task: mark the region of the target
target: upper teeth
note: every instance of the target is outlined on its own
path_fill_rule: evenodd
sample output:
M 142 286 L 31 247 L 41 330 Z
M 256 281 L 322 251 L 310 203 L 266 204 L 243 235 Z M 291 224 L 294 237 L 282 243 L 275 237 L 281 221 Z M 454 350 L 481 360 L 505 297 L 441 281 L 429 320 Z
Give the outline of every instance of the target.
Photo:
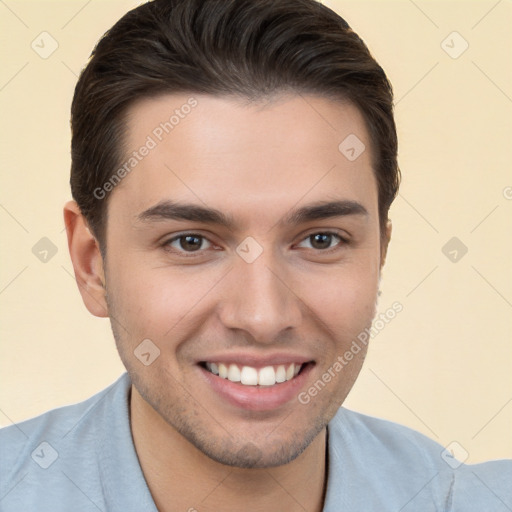
M 289 365 L 266 366 L 258 370 L 254 367 L 246 366 L 239 367 L 238 365 L 234 364 L 213 363 L 207 362 L 206 367 L 209 371 L 222 378 L 228 379 L 232 382 L 239 382 L 244 385 L 254 386 L 258 385 L 265 386 L 270 386 L 290 380 L 299 373 L 302 365 L 293 363 Z

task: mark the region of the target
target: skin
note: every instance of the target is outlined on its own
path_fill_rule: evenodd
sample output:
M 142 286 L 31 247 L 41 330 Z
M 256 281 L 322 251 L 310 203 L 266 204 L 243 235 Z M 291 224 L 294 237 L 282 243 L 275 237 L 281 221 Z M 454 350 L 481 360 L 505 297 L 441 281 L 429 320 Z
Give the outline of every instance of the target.
M 116 186 L 109 199 L 105 258 L 74 201 L 64 206 L 70 252 L 83 301 L 93 315 L 110 318 L 119 353 L 132 379 L 131 424 L 136 450 L 150 489 L 160 512 L 194 508 L 199 511 L 272 510 L 277 502 L 282 510 L 322 511 L 326 480 L 326 426 L 345 399 L 359 373 L 367 350 L 363 349 L 306 406 L 294 398 L 271 410 L 251 411 L 231 404 L 211 388 L 198 363 L 231 353 L 257 357 L 285 353 L 311 361 L 299 391 L 307 391 L 350 346 L 359 333 L 369 326 L 374 316 L 379 280 L 392 227 L 381 233 L 378 215 L 377 185 L 372 168 L 371 143 L 362 116 L 353 105 L 318 97 L 289 94 L 252 104 L 230 97 L 193 96 L 199 104 Z M 148 135 L 192 95 L 166 95 L 135 103 L 128 112 L 127 154 L 143 145 Z M 140 215 L 165 200 L 216 209 L 232 219 L 232 225 Z M 300 207 L 333 201 L 350 201 L 363 207 L 365 213 L 330 216 L 290 224 L 285 220 Z M 355 161 L 349 161 L 337 148 L 349 134 L 356 134 L 367 148 Z M 143 339 L 150 339 L 161 353 L 148 367 L 133 355 Z M 256 260 L 248 264 L 235 250 L 249 236 L 264 250 Z M 191 247 L 175 236 L 192 233 L 201 237 Z M 317 239 L 311 235 L 335 232 L 335 236 Z

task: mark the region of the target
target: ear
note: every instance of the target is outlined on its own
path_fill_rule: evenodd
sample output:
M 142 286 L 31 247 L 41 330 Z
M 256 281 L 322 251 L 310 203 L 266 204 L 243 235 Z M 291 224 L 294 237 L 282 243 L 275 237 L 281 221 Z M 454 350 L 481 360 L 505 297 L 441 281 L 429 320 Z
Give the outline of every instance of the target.
M 106 300 L 104 265 L 98 242 L 91 232 L 85 219 L 75 201 L 70 201 L 64 205 L 64 218 L 68 241 L 68 246 L 78 287 L 85 305 L 91 314 L 100 317 L 108 317 L 108 310 Z
M 382 235 L 381 244 L 381 250 L 380 267 L 381 271 L 385 263 L 387 254 L 388 246 L 391 238 L 392 228 L 391 220 L 387 220 L 384 232 Z

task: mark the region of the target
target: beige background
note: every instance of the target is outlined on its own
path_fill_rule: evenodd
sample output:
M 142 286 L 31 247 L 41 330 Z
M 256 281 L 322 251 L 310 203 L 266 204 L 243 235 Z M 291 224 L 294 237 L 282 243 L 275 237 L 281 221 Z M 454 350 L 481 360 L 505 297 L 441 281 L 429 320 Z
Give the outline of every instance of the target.
M 363 38 L 394 83 L 400 144 L 400 162 L 404 177 L 401 192 L 392 209 L 394 235 L 382 283 L 381 312 L 398 300 L 405 309 L 374 338 L 365 367 L 346 405 L 358 411 L 394 420 L 423 432 L 444 446 L 456 440 L 469 454 L 467 462 L 512 456 L 512 241 L 512 184 L 510 138 L 512 123 L 512 68 L 510 64 L 512 9 L 511 1 L 357 1 L 325 1 L 340 12 Z M 122 14 L 139 3 L 134 1 L 4 1 L 0 3 L 2 63 L 0 70 L 1 138 L 0 218 L 2 237 L 0 280 L 1 335 L 0 368 L 0 425 L 8 425 L 60 405 L 80 401 L 111 383 L 123 370 L 116 352 L 108 321 L 91 317 L 83 306 L 73 279 L 61 214 L 62 205 L 69 197 L 69 108 L 76 77 L 97 40 Z M 58 49 L 45 60 L 30 47 L 33 40 L 41 46 L 39 34 L 45 30 L 58 42 Z M 49 238 L 59 251 L 44 264 L 32 252 L 32 248 L 43 237 Z M 469 249 L 457 262 L 451 262 L 441 249 L 454 236 Z M 455 56 L 468 42 L 468 50 L 453 59 L 445 48 Z M 50 36 L 44 36 L 46 50 L 51 48 Z

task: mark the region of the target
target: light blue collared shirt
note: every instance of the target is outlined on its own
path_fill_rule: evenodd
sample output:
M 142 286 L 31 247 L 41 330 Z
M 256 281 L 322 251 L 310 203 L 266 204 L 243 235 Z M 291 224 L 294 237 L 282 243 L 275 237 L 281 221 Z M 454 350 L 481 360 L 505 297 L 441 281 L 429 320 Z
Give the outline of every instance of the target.
M 5 512 L 157 512 L 138 460 L 131 435 L 129 416 L 129 394 L 131 382 L 125 373 L 119 380 L 100 393 L 81 403 L 53 410 L 33 419 L 0 430 L 0 511 Z M 328 481 L 324 512 L 453 512 L 512 512 L 512 460 L 493 461 L 475 465 L 464 465 L 448 456 L 441 446 L 421 434 L 400 425 L 340 408 L 328 427 Z M 189 507 L 201 511 L 201 503 L 191 503 Z

